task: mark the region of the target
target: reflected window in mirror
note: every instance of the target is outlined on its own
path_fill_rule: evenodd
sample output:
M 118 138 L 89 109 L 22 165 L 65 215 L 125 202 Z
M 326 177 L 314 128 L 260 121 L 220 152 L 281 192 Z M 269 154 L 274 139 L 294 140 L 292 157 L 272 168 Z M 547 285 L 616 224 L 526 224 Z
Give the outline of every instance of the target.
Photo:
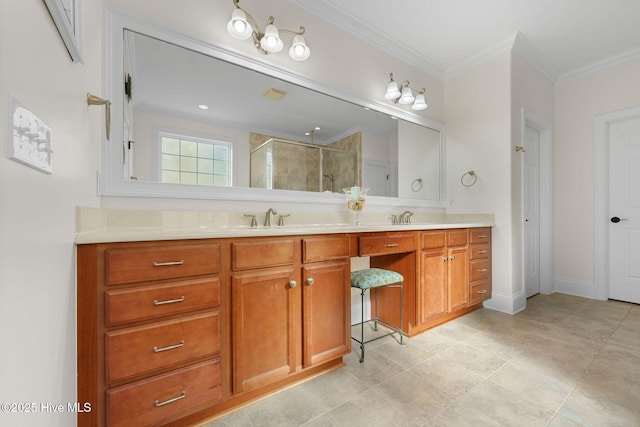
M 161 151 L 161 182 L 175 184 L 187 184 L 217 186 L 227 187 L 231 186 L 231 144 L 225 142 L 170 133 L 160 132 L 159 135 Z

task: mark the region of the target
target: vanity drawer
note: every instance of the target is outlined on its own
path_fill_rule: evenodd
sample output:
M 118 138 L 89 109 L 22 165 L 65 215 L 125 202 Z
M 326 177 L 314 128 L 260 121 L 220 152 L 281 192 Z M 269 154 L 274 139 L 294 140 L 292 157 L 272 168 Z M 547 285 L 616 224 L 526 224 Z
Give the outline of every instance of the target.
M 475 229 L 471 229 L 469 235 L 470 233 L 470 244 L 485 243 L 491 243 L 491 228 L 477 228 Z
M 480 244 L 478 245 L 471 245 L 470 248 L 470 258 L 471 260 L 478 259 L 487 258 L 490 256 L 491 252 L 491 248 L 489 244 Z
M 432 232 L 425 232 L 421 234 L 421 249 L 431 249 L 442 248 L 446 246 L 446 231 L 434 231 Z
M 491 294 L 492 290 L 491 283 L 490 281 L 484 281 L 480 283 L 475 284 L 470 287 L 470 305 L 473 305 L 483 301 L 491 298 Z
M 464 230 L 451 230 L 447 231 L 447 247 L 460 246 L 466 246 L 468 241 L 468 232 L 465 228 Z
M 470 282 L 472 283 L 477 281 L 490 279 L 491 275 L 491 261 L 488 259 L 481 259 L 469 262 L 470 274 Z
M 319 237 L 302 238 L 302 257 L 304 263 L 322 261 L 348 257 L 349 255 L 349 241 L 348 236 L 344 236 Z
M 106 249 L 106 285 L 113 285 L 138 282 L 213 274 L 219 273 L 221 268 L 221 246 L 217 244 L 191 244 L 118 249 Z
M 153 319 L 164 316 L 178 314 L 201 309 L 214 308 L 220 305 L 220 278 L 195 279 L 162 285 L 152 285 L 120 290 L 110 290 L 105 293 L 106 315 L 107 326 L 111 326 L 130 322 Z
M 361 236 L 359 239 L 359 254 L 362 256 L 377 255 L 411 252 L 416 250 L 417 245 L 416 238 L 416 234 L 411 232 L 401 233 L 380 234 L 371 236 Z
M 129 328 L 106 333 L 105 345 L 106 359 L 106 376 L 109 383 L 166 368 L 208 356 L 212 356 L 219 352 L 221 348 L 219 312 L 201 315 L 192 316 L 169 321 L 157 322 L 150 325 Z
M 271 239 L 267 240 L 251 240 L 234 242 L 231 246 L 232 250 L 232 262 L 233 270 L 240 270 L 273 266 L 290 265 L 294 263 L 295 259 L 295 243 L 294 239 Z
M 107 422 L 109 426 L 127 427 L 154 426 L 160 425 L 172 418 L 182 416 L 201 408 L 214 404 L 222 398 L 221 375 L 220 358 L 165 374 L 112 389 L 106 392 Z

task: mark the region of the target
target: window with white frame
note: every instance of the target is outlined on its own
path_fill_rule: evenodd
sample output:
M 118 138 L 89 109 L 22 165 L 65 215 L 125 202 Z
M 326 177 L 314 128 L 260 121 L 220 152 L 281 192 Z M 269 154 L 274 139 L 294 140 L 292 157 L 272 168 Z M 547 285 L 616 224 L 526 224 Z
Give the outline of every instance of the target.
M 166 183 L 173 183 L 218 186 L 231 186 L 232 145 L 228 142 L 176 134 L 160 132 L 161 160 L 161 182 Z

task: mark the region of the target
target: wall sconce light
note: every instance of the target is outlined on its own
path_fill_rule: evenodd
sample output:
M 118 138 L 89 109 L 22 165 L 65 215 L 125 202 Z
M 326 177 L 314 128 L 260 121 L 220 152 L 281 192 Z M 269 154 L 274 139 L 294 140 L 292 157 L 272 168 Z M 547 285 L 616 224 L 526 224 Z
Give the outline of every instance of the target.
M 249 39 L 251 36 L 257 50 L 263 54 L 278 53 L 283 47 L 283 42 L 279 35 L 283 33 L 293 34 L 292 46 L 289 50 L 289 56 L 296 61 L 305 61 L 310 55 L 310 50 L 306 43 L 304 38 L 305 28 L 301 25 L 299 31 L 295 31 L 284 29 L 278 29 L 274 24 L 274 16 L 269 17 L 264 32 L 262 32 L 256 20 L 247 12 L 239 6 L 239 0 L 233 0 L 235 7 L 231 19 L 227 25 L 227 30 L 232 37 L 243 40 Z
M 410 109 L 417 110 L 423 110 L 427 108 L 427 106 L 424 94 L 426 90 L 423 87 L 414 97 L 409 81 L 403 81 L 399 87 L 393 78 L 393 73 L 390 73 L 390 80 L 387 86 L 387 90 L 385 95 L 385 99 L 390 100 L 395 103 L 406 105 L 412 104 Z

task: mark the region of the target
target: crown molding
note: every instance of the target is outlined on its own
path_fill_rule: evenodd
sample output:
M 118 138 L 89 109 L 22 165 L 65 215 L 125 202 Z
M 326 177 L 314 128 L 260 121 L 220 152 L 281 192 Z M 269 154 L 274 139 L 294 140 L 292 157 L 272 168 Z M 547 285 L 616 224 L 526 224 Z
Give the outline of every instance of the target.
M 613 56 L 577 69 L 560 75 L 556 78 L 556 83 L 564 82 L 599 70 L 631 60 L 640 58 L 640 47 L 636 47 L 636 48 L 623 52 Z
M 340 2 L 331 0 L 327 0 L 320 2 L 316 0 L 290 0 L 291 2 L 365 41 L 415 67 L 431 74 L 441 79 L 445 78 L 445 70 L 443 66 L 415 50 L 409 48 L 401 41 L 396 39 L 374 27 L 364 22 L 357 16 L 347 13 L 338 6 Z

